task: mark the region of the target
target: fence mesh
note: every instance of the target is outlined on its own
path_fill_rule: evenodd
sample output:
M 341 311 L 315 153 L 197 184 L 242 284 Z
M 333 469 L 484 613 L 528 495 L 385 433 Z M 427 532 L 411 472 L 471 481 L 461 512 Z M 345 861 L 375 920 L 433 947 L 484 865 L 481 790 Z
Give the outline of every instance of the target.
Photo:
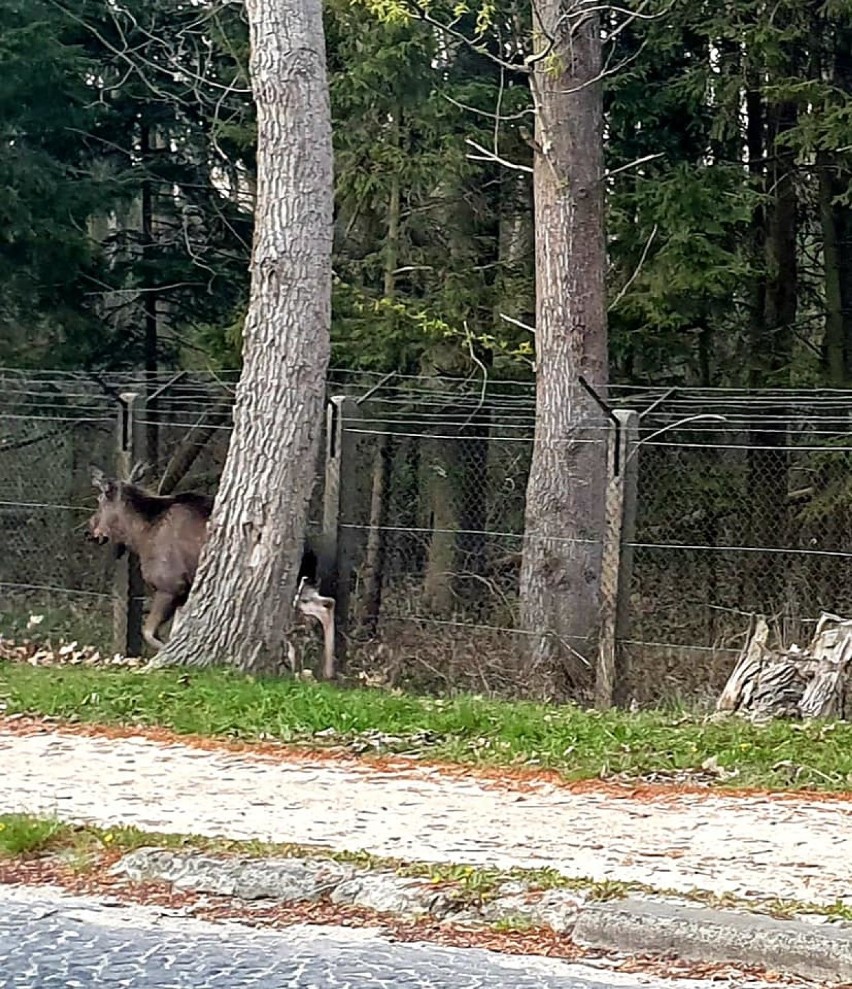
M 676 694 L 702 697 L 718 691 L 742 643 L 752 612 L 768 614 L 783 642 L 804 642 L 821 610 L 852 615 L 852 480 L 852 406 L 846 393 L 612 389 L 610 403 L 640 412 L 635 520 L 620 557 L 630 579 L 621 587 L 619 652 L 630 659 L 632 694 L 643 703 Z M 368 680 L 442 689 L 523 692 L 528 687 L 527 636 L 520 628 L 518 591 L 523 544 L 525 495 L 534 443 L 534 392 L 529 383 L 460 381 L 444 378 L 381 378 L 335 370 L 329 378 L 328 394 L 349 395 L 340 423 L 349 451 L 342 480 L 338 537 L 352 562 L 348 627 L 350 667 Z M 108 552 L 84 540 L 85 521 L 95 505 L 89 466 L 115 463 L 121 394 L 150 387 L 139 377 L 0 373 L 0 378 L 0 633 L 18 634 L 40 614 L 42 631 L 105 644 L 110 638 L 112 561 Z M 167 490 L 216 490 L 228 444 L 235 377 L 189 373 L 157 380 L 158 393 L 144 415 L 153 480 Z M 321 452 L 311 509 L 312 528 L 322 526 L 324 465 Z
M 630 603 L 631 631 L 627 645 L 639 664 L 652 665 L 666 687 L 691 693 L 719 687 L 740 647 L 750 613 L 764 613 L 773 620 L 780 641 L 805 643 L 821 610 L 850 614 L 852 603 L 849 460 L 852 447 L 848 399 L 844 394 L 780 392 L 757 394 L 699 391 L 673 397 L 643 419 L 635 555 Z
M 453 380 L 416 379 L 385 387 L 344 424 L 347 430 L 371 441 L 361 461 L 366 482 L 342 519 L 344 528 L 362 534 L 364 566 L 357 576 L 353 616 L 354 661 L 363 663 L 365 675 L 381 680 L 427 688 L 513 689 L 518 682 L 524 643 L 518 624 L 518 589 L 524 516 L 524 496 L 532 448 L 534 413 L 529 385 L 493 383 L 485 393 Z

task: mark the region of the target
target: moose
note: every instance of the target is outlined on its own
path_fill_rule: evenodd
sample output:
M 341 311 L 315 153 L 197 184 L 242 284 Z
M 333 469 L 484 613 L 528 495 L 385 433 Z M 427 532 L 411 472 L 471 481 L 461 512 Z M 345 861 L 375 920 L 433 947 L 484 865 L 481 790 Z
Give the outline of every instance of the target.
M 119 556 L 128 549 L 138 556 L 143 580 L 155 592 L 143 629 L 143 638 L 150 647 L 158 651 L 165 645 L 158 637 L 160 628 L 171 619 L 178 620 L 180 608 L 185 604 L 194 581 L 201 552 L 207 538 L 207 524 L 213 508 L 213 498 L 189 491 L 168 496 L 152 494 L 139 485 L 146 466 L 136 464 L 126 481 L 106 476 L 100 468 L 92 467 L 92 482 L 98 493 L 98 507 L 88 522 L 88 535 L 98 544 L 114 544 Z M 334 599 L 319 592 L 319 554 L 307 539 L 302 554 L 294 605 L 303 615 L 316 618 L 323 628 L 324 648 L 323 677 L 333 679 L 335 675 L 334 639 Z M 295 655 L 291 646 L 290 661 L 293 666 Z

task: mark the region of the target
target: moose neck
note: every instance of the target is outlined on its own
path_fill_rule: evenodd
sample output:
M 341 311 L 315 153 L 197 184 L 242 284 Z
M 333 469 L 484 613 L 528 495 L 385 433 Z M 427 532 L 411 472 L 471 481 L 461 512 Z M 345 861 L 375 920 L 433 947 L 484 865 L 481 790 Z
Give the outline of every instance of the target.
M 153 526 L 162 516 L 168 505 L 168 500 L 151 495 L 134 485 L 127 484 L 121 492 L 122 518 L 122 542 L 137 555 L 142 556 L 150 539 L 150 533 Z
M 151 522 L 140 516 L 128 513 L 128 517 L 124 520 L 121 542 L 137 555 L 142 556 L 148 541 L 146 536 L 152 526 Z

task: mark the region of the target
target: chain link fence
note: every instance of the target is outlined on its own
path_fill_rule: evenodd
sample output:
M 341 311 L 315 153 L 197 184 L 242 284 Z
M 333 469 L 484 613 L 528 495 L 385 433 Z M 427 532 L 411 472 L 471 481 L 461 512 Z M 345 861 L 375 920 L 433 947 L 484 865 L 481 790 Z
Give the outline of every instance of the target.
M 350 620 L 350 668 L 355 666 L 367 681 L 433 690 L 462 689 L 491 692 L 515 692 L 523 678 L 525 643 L 518 621 L 518 590 L 524 522 L 524 499 L 534 432 L 533 394 L 528 384 L 493 382 L 483 390 L 453 379 L 416 378 L 395 381 L 377 390 L 343 421 L 343 429 L 360 442 L 361 486 L 341 517 L 342 529 L 355 536 L 356 556 L 365 562 L 357 571 Z
M 849 526 L 852 503 L 852 420 L 848 396 L 841 392 L 752 392 L 696 390 L 679 392 L 643 418 L 636 538 L 630 602 L 631 636 L 627 643 L 635 669 L 653 669 L 660 692 L 693 695 L 720 689 L 741 646 L 751 613 L 768 616 L 780 643 L 806 645 L 821 610 L 852 615 L 852 531 Z
M 48 631 L 66 630 L 70 634 L 84 634 L 90 626 L 98 639 L 109 624 L 111 609 L 109 594 L 109 562 L 82 538 L 89 489 L 88 458 L 107 460 L 112 455 L 115 418 L 110 398 L 72 376 L 27 375 L 4 371 L 0 377 L 0 624 L 15 635 L 38 622 Z
M 629 695 L 644 703 L 675 697 L 714 697 L 732 666 L 754 611 L 769 616 L 781 641 L 805 643 L 821 610 L 852 615 L 852 414 L 846 393 L 764 392 L 611 388 L 609 403 L 638 413 L 638 432 L 620 454 L 638 473 L 636 501 L 627 494 L 620 541 L 616 579 L 618 653 L 630 666 Z M 493 693 L 524 693 L 529 686 L 528 637 L 520 628 L 518 591 L 523 544 L 525 494 L 534 442 L 534 393 L 530 383 L 376 376 L 335 370 L 329 378 L 328 395 L 347 395 L 320 447 L 310 524 L 318 532 L 333 518 L 340 559 L 346 560 L 345 631 L 348 669 L 366 681 L 431 690 L 465 689 Z M 89 465 L 113 466 L 119 440 L 121 395 L 131 391 L 152 394 L 141 417 L 152 486 L 164 491 L 203 490 L 214 495 L 227 451 L 235 377 L 184 373 L 147 382 L 141 377 L 2 373 L 0 377 L 0 633 L 21 635 L 39 617 L 39 633 L 105 644 L 110 641 L 112 561 L 109 552 L 84 540 L 85 523 L 95 504 Z M 339 443 L 344 450 L 336 505 L 324 488 Z

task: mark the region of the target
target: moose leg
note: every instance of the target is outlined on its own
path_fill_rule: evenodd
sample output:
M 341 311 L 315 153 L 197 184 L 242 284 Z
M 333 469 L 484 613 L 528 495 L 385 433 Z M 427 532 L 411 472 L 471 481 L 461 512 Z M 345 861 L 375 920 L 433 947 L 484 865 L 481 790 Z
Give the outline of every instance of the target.
M 154 596 L 148 616 L 143 627 L 143 638 L 150 647 L 158 651 L 164 647 L 164 643 L 156 637 L 159 628 L 171 618 L 175 612 L 178 600 L 175 596 L 158 590 Z
M 288 639 L 287 646 L 287 662 L 292 674 L 297 675 L 302 674 L 302 666 L 301 657 L 297 655 L 295 648 L 292 643 Z
M 336 674 L 334 649 L 335 643 L 334 615 L 335 607 L 334 599 L 320 595 L 316 589 L 303 583 L 299 590 L 296 603 L 299 609 L 304 615 L 316 618 L 322 624 L 324 641 L 324 657 L 323 678 L 327 680 L 333 680 Z

